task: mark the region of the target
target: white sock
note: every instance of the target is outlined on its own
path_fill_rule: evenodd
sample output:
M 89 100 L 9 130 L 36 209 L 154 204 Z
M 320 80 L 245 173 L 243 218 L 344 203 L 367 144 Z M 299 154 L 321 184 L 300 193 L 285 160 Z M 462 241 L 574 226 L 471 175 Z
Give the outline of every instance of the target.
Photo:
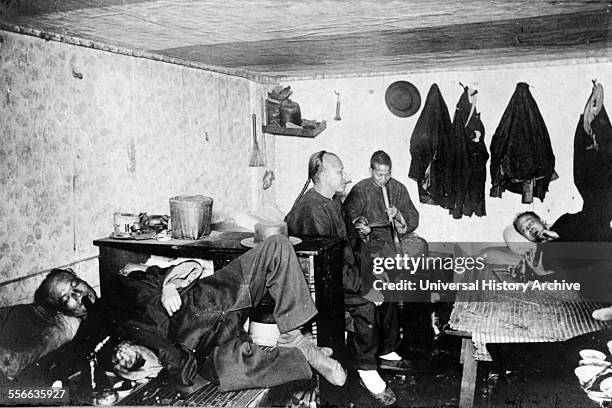
M 377 370 L 358 370 L 359 375 L 361 379 L 370 392 L 374 394 L 379 394 L 385 391 L 386 385 L 385 381 L 381 378 Z
M 385 360 L 397 361 L 402 360 L 402 357 L 398 355 L 395 351 L 382 355 L 378 357 Z

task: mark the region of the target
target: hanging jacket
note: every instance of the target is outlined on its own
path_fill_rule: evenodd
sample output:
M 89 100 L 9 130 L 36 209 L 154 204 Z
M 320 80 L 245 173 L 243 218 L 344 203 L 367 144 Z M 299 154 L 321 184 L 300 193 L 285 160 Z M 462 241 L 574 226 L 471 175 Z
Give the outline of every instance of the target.
M 532 203 L 534 195 L 543 201 L 549 185 L 550 181 L 557 178 L 554 168 L 555 160 L 547 129 L 536 103 L 529 91 L 529 85 L 520 81 L 509 103 L 492 138 L 490 147 L 491 157 L 491 174 L 492 184 L 490 196 L 501 197 L 504 190 L 522 194 L 522 203 Z
M 603 88 L 601 84 L 594 83 L 592 93 L 587 102 L 584 113 L 579 119 L 574 138 L 574 166 L 573 170 L 574 182 L 583 199 L 582 213 L 595 225 L 599 225 L 605 229 L 609 229 L 609 224 L 612 217 L 612 127 L 603 103 Z
M 460 219 L 464 215 L 470 216 L 474 214 L 481 216 L 486 215 L 485 198 L 486 164 L 489 157 L 484 141 L 485 130 L 479 114 L 476 109 L 476 97 L 477 91 L 465 86 L 457 105 L 453 121 L 454 134 L 452 150 L 453 154 L 452 178 L 454 185 L 454 201 L 449 211 L 455 219 Z
M 413 131 L 410 142 L 411 163 L 408 176 L 417 182 L 420 202 L 428 204 L 448 204 L 452 199 L 450 195 L 451 176 L 449 170 L 445 164 L 449 159 L 446 154 L 442 158 L 439 148 L 442 139 L 449 140 L 452 134 L 452 127 L 448 110 L 437 85 L 433 84 L 429 91 L 420 116 Z

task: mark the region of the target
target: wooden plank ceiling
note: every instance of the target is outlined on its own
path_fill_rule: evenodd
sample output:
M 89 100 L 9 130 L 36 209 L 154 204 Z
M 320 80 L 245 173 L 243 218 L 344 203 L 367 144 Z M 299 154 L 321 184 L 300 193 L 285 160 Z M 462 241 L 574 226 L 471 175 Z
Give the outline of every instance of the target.
M 535 61 L 543 57 L 558 58 L 610 57 L 612 48 L 609 41 L 612 9 L 611 1 L 459 0 L 402 1 L 356 0 L 352 1 L 322 0 L 25 0 L 1 0 L 0 18 L 4 28 L 17 26 L 89 40 L 98 43 L 224 69 L 279 79 L 407 72 L 453 66 L 471 66 L 503 62 Z

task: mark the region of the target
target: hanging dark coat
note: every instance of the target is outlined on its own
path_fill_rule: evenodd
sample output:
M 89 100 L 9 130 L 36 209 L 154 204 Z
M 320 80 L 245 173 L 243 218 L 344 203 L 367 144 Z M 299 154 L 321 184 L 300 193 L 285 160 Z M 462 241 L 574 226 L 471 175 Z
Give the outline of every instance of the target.
M 593 224 L 609 230 L 609 224 L 612 217 L 612 127 L 603 103 L 603 87 L 599 84 L 595 84 L 591 95 L 587 103 L 584 114 L 580 116 L 574 137 L 574 182 L 583 199 L 582 213 Z
M 522 203 L 531 203 L 534 196 L 544 200 L 550 181 L 558 177 L 554 171 L 555 158 L 547 129 L 536 103 L 529 91 L 529 85 L 522 82 L 517 84 L 513 95 L 492 138 L 490 147 L 491 157 L 491 169 L 492 187 L 490 193 L 491 197 L 501 197 L 504 190 L 522 194 Z
M 452 127 L 448 110 L 437 84 L 433 84 L 430 89 L 420 116 L 413 131 L 410 142 L 411 163 L 408 176 L 417 182 L 420 202 L 428 204 L 440 205 L 444 204 L 448 207 L 453 202 L 450 189 L 452 185 L 451 174 L 446 164 L 449 159 L 448 152 L 439 152 L 440 143 L 443 139 L 448 141 L 453 133 Z
M 485 130 L 479 114 L 476 110 L 475 101 L 476 90 L 464 86 L 464 90 L 458 102 L 453 121 L 454 135 L 452 148 L 453 152 L 453 164 L 452 168 L 454 189 L 454 201 L 449 211 L 455 219 L 459 219 L 464 215 L 470 216 L 474 214 L 481 216 L 486 215 L 485 198 L 486 164 L 489 157 L 484 141 Z

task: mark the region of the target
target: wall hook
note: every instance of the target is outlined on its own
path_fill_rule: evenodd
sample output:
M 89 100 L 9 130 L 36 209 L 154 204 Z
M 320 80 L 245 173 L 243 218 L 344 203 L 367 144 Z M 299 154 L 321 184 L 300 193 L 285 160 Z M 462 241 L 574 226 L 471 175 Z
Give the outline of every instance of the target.
M 338 121 L 342 120 L 341 119 L 340 112 L 341 101 L 340 100 L 340 94 L 339 92 L 334 90 L 335 95 L 336 93 L 337 98 L 336 109 L 336 113 L 333 119 L 333 120 Z

